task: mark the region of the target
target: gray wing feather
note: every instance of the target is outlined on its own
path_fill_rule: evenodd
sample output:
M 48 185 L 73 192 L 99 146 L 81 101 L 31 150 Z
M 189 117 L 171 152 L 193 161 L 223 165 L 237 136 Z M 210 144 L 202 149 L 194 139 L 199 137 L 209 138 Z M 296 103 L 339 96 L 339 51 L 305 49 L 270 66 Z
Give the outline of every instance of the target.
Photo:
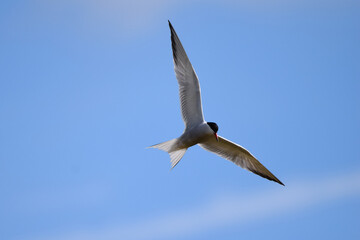
M 282 185 L 285 185 L 277 178 L 266 168 L 248 151 L 244 148 L 239 145 L 232 142 L 224 138 L 219 136 L 219 142 L 217 142 L 215 138 L 212 138 L 207 141 L 200 144 L 199 145 L 203 148 L 220 156 L 235 163 L 235 164 L 256 174 L 267 179 L 274 181 Z
M 169 20 L 169 26 L 171 31 L 172 53 L 173 51 L 174 68 L 176 76 L 179 86 L 179 91 L 182 117 L 186 127 L 198 124 L 204 121 L 202 109 L 201 99 L 201 95 L 199 82 L 196 74 L 176 33 Z

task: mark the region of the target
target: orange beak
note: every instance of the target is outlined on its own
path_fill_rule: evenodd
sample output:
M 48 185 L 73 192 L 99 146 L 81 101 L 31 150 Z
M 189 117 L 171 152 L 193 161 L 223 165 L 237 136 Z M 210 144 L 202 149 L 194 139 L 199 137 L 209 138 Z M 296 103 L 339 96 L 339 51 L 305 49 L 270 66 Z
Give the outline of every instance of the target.
M 219 139 L 217 133 L 214 133 L 215 136 L 217 141 L 219 142 Z

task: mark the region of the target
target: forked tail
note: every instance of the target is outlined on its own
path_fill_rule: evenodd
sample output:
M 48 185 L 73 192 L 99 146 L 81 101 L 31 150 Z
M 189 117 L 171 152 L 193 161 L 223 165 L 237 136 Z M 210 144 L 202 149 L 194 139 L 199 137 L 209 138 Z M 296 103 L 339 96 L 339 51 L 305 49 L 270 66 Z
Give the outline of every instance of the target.
M 153 145 L 148 148 L 156 148 L 169 153 L 171 160 L 171 168 L 174 168 L 182 158 L 184 155 L 187 149 L 187 148 L 178 149 L 177 146 L 177 139 L 173 139 L 168 141 L 154 145 Z

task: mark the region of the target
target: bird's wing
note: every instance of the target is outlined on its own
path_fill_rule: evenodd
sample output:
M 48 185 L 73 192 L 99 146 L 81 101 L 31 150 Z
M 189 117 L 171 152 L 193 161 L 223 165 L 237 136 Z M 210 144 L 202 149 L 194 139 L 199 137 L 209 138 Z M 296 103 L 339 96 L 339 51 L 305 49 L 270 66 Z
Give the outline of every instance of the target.
M 256 174 L 267 179 L 274 181 L 282 185 L 285 185 L 278 179 L 266 168 L 248 151 L 244 148 L 224 138 L 219 136 L 219 142 L 217 142 L 215 138 L 210 138 L 208 141 L 198 144 L 203 148 L 220 156 L 235 163 L 235 164 Z
M 178 82 L 179 86 L 180 101 L 181 107 L 182 117 L 185 124 L 187 128 L 200 123 L 204 121 L 202 109 L 200 87 L 198 79 L 196 74 L 178 37 L 169 20 L 169 26 L 171 31 L 172 53 L 173 51 L 174 68 Z

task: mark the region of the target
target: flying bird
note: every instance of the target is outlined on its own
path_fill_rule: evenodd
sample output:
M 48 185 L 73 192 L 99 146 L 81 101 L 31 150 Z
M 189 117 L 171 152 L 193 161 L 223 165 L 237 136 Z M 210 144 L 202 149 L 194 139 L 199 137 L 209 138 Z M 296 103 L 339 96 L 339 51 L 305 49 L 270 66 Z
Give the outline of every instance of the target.
M 175 74 L 178 82 L 182 117 L 185 124 L 185 129 L 182 135 L 178 138 L 151 146 L 149 147 L 159 149 L 169 153 L 171 160 L 171 167 L 173 168 L 177 165 L 184 155 L 188 148 L 197 144 L 206 150 L 214 153 L 226 159 L 231 161 L 237 165 L 267 179 L 285 185 L 277 178 L 265 167 L 247 150 L 241 146 L 222 137 L 217 134 L 219 128 L 217 124 L 213 122 L 208 122 L 204 120 L 201 99 L 201 92 L 198 78 L 186 53 L 172 25 L 169 20 L 169 25 L 171 33 L 171 40 Z

